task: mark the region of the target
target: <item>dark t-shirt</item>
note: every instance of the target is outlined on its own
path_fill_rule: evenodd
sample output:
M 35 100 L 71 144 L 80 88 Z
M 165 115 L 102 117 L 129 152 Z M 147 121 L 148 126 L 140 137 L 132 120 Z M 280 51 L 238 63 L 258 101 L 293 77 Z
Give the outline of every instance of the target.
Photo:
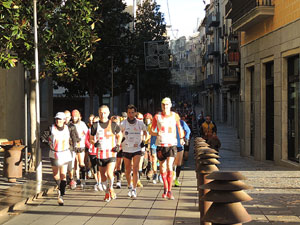
M 99 124 L 102 129 L 106 129 L 108 127 L 109 121 L 108 121 L 104 123 L 100 121 L 99 122 L 93 124 L 93 126 L 91 128 L 91 135 L 94 136 L 95 136 L 97 131 L 97 127 L 98 123 L 99 123 Z M 114 122 L 112 122 L 111 125 L 111 129 L 113 134 L 116 134 L 120 132 L 121 130 L 119 126 Z

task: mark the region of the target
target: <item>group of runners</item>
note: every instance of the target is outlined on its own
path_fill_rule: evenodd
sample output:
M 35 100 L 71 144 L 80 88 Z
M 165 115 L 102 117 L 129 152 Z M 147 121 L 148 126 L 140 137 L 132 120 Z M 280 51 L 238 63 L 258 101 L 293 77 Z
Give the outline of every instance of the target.
M 137 188 L 142 186 L 140 179 L 142 172 L 142 168 L 146 168 L 147 179 L 152 179 L 153 184 L 157 184 L 159 175 L 164 187 L 162 198 L 173 200 L 172 188 L 174 179 L 175 186 L 180 186 L 179 178 L 183 157 L 183 152 L 189 149 L 188 145 L 191 131 L 185 120 L 185 115 L 181 115 L 171 110 L 172 104 L 171 99 L 167 97 L 161 101 L 161 111 L 153 116 L 149 113 L 143 115 L 137 112 L 137 108 L 133 105 L 128 105 L 127 112 L 122 113 L 122 116 L 113 116 L 109 118 L 110 111 L 108 106 L 103 105 L 98 109 L 99 116 L 90 115 L 88 125 L 81 121 L 81 116 L 78 110 L 58 112 L 55 117 L 55 123 L 42 133 L 41 140 L 49 145 L 49 156 L 52 168 L 54 179 L 58 187 L 58 204 L 63 206 L 64 202 L 63 198 L 67 184 L 67 178 L 71 189 L 75 189 L 79 185 L 84 189 L 88 171 L 90 168 L 96 182 L 94 186 L 94 191 L 105 191 L 104 201 L 108 202 L 117 198 L 114 188 L 114 181 L 116 176 L 115 188 L 121 188 L 122 164 L 124 165 L 129 197 L 134 199 L 137 198 Z M 159 163 L 159 174 L 157 170 L 157 160 Z M 146 166 L 142 167 L 144 162 L 148 162 Z

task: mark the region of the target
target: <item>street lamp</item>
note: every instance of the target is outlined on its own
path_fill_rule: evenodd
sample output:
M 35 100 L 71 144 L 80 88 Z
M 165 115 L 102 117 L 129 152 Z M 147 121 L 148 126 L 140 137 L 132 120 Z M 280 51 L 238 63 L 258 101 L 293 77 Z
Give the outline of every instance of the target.
M 35 85 L 36 97 L 35 101 L 36 109 L 36 147 L 35 151 L 36 161 L 36 180 L 39 185 L 42 181 L 42 162 L 41 158 L 40 139 L 40 109 L 39 88 L 39 71 L 38 50 L 38 45 L 37 24 L 37 0 L 33 0 L 34 6 L 34 39 L 35 59 Z

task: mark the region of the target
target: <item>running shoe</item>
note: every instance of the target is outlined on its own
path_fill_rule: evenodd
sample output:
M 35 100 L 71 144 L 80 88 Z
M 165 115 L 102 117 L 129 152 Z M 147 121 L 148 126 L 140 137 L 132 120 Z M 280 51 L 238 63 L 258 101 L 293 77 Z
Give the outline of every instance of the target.
M 174 200 L 175 199 L 171 191 L 168 191 L 167 196 L 168 199 L 170 200 Z
M 100 191 L 104 191 L 103 187 L 101 183 L 99 183 L 98 186 L 98 190 Z
M 133 189 L 131 193 L 131 198 L 136 199 L 137 197 L 136 189 Z
M 174 184 L 175 187 L 180 187 L 181 185 L 181 184 L 177 178 L 176 177 Z
M 116 184 L 116 188 L 119 189 L 121 188 L 121 182 L 119 180 Z
M 75 190 L 76 188 L 76 182 L 73 180 L 71 180 L 69 186 L 70 184 L 70 188 L 71 190 Z
M 109 192 L 111 199 L 116 199 L 117 197 L 117 196 L 113 189 L 109 189 Z
M 85 189 L 86 185 L 86 182 L 83 178 L 80 185 L 81 187 L 81 189 Z
M 111 201 L 110 193 L 108 192 L 105 194 L 104 201 L 108 202 Z
M 162 198 L 165 199 L 167 198 L 167 193 L 165 191 L 162 195 Z
M 63 196 L 62 198 L 60 190 L 57 191 L 58 195 L 58 203 L 61 207 L 62 206 L 64 205 Z
M 143 187 L 143 185 L 140 180 L 138 180 L 137 185 L 137 187 Z
M 87 173 L 87 178 L 89 179 L 93 178 L 92 171 L 90 169 Z
M 94 191 L 98 191 L 99 189 L 98 188 L 98 184 L 95 184 L 94 187 Z
M 77 185 L 81 185 L 81 180 L 79 179 L 77 179 L 76 183 Z
M 158 176 L 159 175 L 155 174 L 153 176 L 153 184 L 156 184 L 158 180 Z
M 128 197 L 131 197 L 132 195 L 132 186 L 128 186 Z

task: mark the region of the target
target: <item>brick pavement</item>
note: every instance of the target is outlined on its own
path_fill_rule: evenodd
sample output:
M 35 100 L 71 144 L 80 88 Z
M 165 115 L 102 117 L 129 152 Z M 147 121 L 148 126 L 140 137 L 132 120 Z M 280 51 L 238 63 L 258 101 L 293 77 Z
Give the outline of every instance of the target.
M 253 189 L 245 191 L 254 199 L 251 201 L 242 203 L 254 220 L 246 224 L 253 225 L 269 224 L 276 225 L 300 225 L 300 171 L 276 165 L 271 161 L 265 161 L 263 162 L 254 160 L 252 157 L 241 157 L 239 141 L 237 137 L 237 133 L 235 129 L 224 124 L 217 124 L 218 130 L 218 135 L 222 143 L 222 146 L 220 150 L 220 162 L 219 169 L 222 171 L 238 171 L 248 178 L 244 182 L 252 186 Z M 196 108 L 196 112 L 200 112 L 200 108 Z

